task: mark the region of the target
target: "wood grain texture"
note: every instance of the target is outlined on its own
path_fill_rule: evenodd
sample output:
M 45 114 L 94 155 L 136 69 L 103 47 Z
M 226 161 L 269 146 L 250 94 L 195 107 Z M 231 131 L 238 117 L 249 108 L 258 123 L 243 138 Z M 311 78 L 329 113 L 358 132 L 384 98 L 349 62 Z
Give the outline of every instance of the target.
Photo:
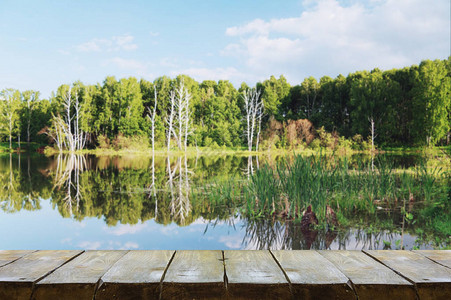
M 11 263 L 0 268 L 0 299 L 30 299 L 32 292 L 33 283 L 81 253 L 83 251 L 75 250 L 59 250 L 55 251 L 45 250 L 31 253 Z
M 319 253 L 330 261 L 346 276 L 352 281 L 356 293 L 359 299 L 415 299 L 416 295 L 413 284 L 412 284 L 388 268 L 367 255 L 360 251 L 334 251 L 322 250 L 317 252 Z
M 127 251 L 109 251 L 87 251 L 82 254 L 58 269 L 54 272 L 40 281 L 36 284 L 32 299 L 62 299 L 71 300 L 92 299 L 94 295 L 98 281 L 104 273 L 108 271 L 115 262 L 125 255 Z
M 166 272 L 162 285 L 161 295 L 162 299 L 220 299 L 225 297 L 226 293 L 224 278 L 224 266 L 222 252 L 220 251 L 200 250 L 202 251 L 177 251 Z
M 422 255 L 445 266 L 449 268 L 451 268 L 451 250 L 416 250 L 412 252 L 414 252 Z
M 294 298 L 299 299 L 356 299 L 356 296 L 350 284 L 349 279 L 328 260 L 315 251 L 309 250 L 299 250 L 287 251 L 281 250 L 279 251 L 271 251 L 278 262 L 291 282 Z
M 101 283 L 96 294 L 96 300 L 109 299 L 158 299 L 160 294 L 160 284 L 163 274 L 169 263 L 175 251 L 163 250 L 138 250 L 129 252 L 120 259 L 101 279 Z
M 33 252 L 35 252 L 35 250 L 0 250 L 0 267 L 10 263 L 24 256 Z
M 289 284 L 283 272 L 272 256 L 267 250 L 243 251 L 230 251 L 226 250 L 224 253 L 227 282 L 227 288 L 230 299 L 289 299 L 292 297 Z
M 369 250 L 365 252 L 415 283 L 420 299 L 451 299 L 451 269 L 434 262 L 420 254 L 411 251 L 393 250 Z

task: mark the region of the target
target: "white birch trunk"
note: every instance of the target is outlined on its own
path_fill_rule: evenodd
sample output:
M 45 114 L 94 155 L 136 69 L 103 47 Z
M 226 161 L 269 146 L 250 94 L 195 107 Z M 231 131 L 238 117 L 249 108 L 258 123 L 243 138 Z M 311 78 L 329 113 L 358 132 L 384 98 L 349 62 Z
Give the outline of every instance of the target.
M 189 107 L 189 103 L 191 98 L 191 96 L 187 90 L 186 89 L 185 96 L 185 134 L 184 145 L 185 153 L 187 150 L 187 143 L 189 131 L 190 113 Z
M 171 108 L 168 122 L 167 139 L 167 149 L 168 153 L 170 150 L 170 146 L 171 138 L 173 131 L 173 125 L 174 113 L 175 99 L 175 95 L 174 91 L 171 91 L 170 94 Z

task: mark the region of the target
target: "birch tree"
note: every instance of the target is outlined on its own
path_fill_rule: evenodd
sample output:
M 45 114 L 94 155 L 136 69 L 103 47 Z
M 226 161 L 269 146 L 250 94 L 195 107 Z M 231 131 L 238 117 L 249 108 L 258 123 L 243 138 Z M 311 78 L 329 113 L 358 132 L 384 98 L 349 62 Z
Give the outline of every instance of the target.
M 5 89 L 0 92 L 0 99 L 2 100 L 1 115 L 2 120 L 0 120 L 0 124 L 2 131 L 5 131 L 9 138 L 9 147 L 12 151 L 12 135 L 16 133 L 19 129 L 19 121 L 20 97 L 20 93 L 18 90 L 10 89 Z
M 48 135 L 55 141 L 57 148 L 60 152 L 64 149 L 74 152 L 82 149 L 85 147 L 87 135 L 80 127 L 81 111 L 81 105 L 79 98 L 78 91 L 75 91 L 74 104 L 72 97 L 72 89 L 69 87 L 68 91 L 63 96 L 63 102 L 64 114 L 62 118 L 61 115 L 53 116 L 52 125 L 53 129 L 45 132 Z M 72 114 L 72 110 L 74 110 L 74 114 Z
M 25 103 L 26 107 L 25 108 L 25 114 L 27 125 L 26 123 L 27 139 L 27 143 L 30 143 L 30 133 L 31 121 L 34 108 L 34 107 L 38 100 L 39 96 L 39 91 L 27 90 L 22 93 L 22 99 Z
M 190 133 L 190 121 L 191 117 L 190 106 L 191 95 L 186 87 L 182 81 L 180 85 L 176 90 L 172 90 L 170 93 L 170 101 L 171 105 L 170 112 L 167 123 L 168 123 L 167 137 L 168 149 L 169 152 L 170 148 L 170 141 L 172 136 L 174 137 L 177 143 L 179 150 L 187 150 L 188 137 Z
M 170 147 L 171 139 L 173 131 L 173 124 L 175 112 L 175 101 L 176 101 L 175 97 L 175 93 L 172 89 L 172 91 L 170 91 L 169 97 L 171 105 L 170 111 L 167 122 L 168 123 L 167 136 L 166 138 L 167 142 L 167 149 L 168 153 L 170 151 Z
M 252 151 L 253 143 L 256 127 L 258 127 L 257 136 L 256 149 L 258 152 L 258 140 L 260 135 L 261 129 L 261 122 L 263 114 L 264 107 L 263 103 L 260 98 L 261 92 L 257 89 L 248 89 L 243 92 L 244 107 L 245 109 L 246 128 L 245 130 L 247 138 L 248 147 L 248 151 Z
M 151 122 L 151 137 L 152 149 L 152 153 L 154 153 L 155 134 L 155 123 L 156 113 L 157 103 L 158 103 L 156 87 L 154 87 L 154 105 L 152 111 L 149 106 L 148 109 L 148 116 Z

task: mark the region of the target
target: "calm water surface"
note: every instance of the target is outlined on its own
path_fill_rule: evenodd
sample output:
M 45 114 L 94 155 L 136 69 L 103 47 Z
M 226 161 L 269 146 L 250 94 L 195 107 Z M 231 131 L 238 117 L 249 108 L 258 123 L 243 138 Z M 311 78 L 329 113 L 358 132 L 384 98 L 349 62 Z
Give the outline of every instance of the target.
M 234 156 L 171 157 L 128 157 L 60 156 L 50 157 L 23 154 L 0 156 L 0 249 L 310 249 L 381 249 L 385 247 L 410 249 L 414 247 L 431 248 L 430 244 L 422 241 L 402 224 L 402 217 L 394 212 L 380 214 L 377 222 L 388 222 L 387 229 L 377 230 L 357 216 L 360 221 L 337 232 L 319 232 L 313 237 L 304 237 L 297 222 L 268 219 L 248 220 L 240 214 L 238 201 L 236 206 L 205 201 L 200 195 L 214 189 L 217 182 L 233 177 L 237 180 L 246 180 L 247 174 L 263 163 L 260 157 L 260 162 L 253 158 Z M 395 167 L 405 167 L 416 163 L 416 156 L 391 159 Z

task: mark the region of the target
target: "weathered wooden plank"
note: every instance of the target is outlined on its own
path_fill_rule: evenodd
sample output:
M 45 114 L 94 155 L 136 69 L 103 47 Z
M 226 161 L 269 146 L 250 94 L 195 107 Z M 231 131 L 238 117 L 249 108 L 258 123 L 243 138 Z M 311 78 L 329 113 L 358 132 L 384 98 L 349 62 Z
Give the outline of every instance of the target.
M 370 250 L 365 252 L 415 283 L 420 299 L 451 299 L 451 270 L 448 268 L 434 262 L 419 254 L 410 251 L 394 250 Z
M 225 298 L 224 269 L 222 251 L 215 251 L 203 250 L 201 251 L 177 251 L 173 259 L 166 272 L 162 285 L 161 295 L 162 299 L 209 299 Z
M 0 299 L 30 299 L 33 283 L 81 253 L 83 251 L 75 250 L 60 250 L 56 251 L 46 250 L 31 253 L 21 258 L 10 264 L 3 266 L 0 270 Z
M 416 295 L 413 284 L 409 282 L 388 268 L 367 255 L 360 251 L 334 251 L 322 250 L 318 252 L 330 261 L 345 275 L 352 281 L 356 293 L 359 299 L 415 299 Z
M 292 297 L 289 284 L 284 274 L 270 253 L 265 250 L 245 251 L 234 251 L 224 251 L 225 266 L 227 281 L 227 288 L 229 296 L 234 299 L 289 299 Z
M 293 294 L 295 299 L 356 299 L 356 296 L 350 284 L 349 279 L 328 260 L 315 251 L 309 250 L 300 250 L 286 251 L 283 250 L 279 251 L 271 251 L 290 280 Z
M 101 283 L 96 294 L 96 300 L 121 299 L 159 299 L 160 291 L 160 284 L 162 276 L 170 261 L 175 251 L 163 250 L 138 250 L 129 252 L 120 259 L 101 279 Z
M 102 275 L 118 260 L 128 251 L 87 251 L 61 267 L 51 274 L 40 281 L 36 284 L 32 299 L 66 299 L 68 300 L 93 299 L 97 284 Z
M 414 252 L 420 254 L 449 268 L 451 268 L 451 250 L 415 250 Z
M 36 251 L 37 250 L 0 250 L 0 267 L 12 262 L 26 255 Z

